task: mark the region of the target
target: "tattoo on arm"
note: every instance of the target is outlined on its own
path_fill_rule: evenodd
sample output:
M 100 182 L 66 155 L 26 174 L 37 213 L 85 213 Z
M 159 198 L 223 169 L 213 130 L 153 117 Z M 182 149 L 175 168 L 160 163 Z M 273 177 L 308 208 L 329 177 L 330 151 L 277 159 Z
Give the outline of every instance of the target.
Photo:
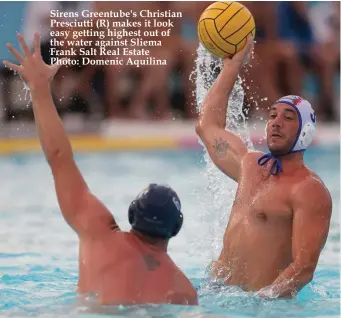
M 215 153 L 217 156 L 218 157 L 225 157 L 227 153 L 228 145 L 228 143 L 224 140 L 220 138 L 219 139 L 215 139 L 215 145 L 213 145 L 214 150 L 215 148 Z
M 148 270 L 151 271 L 153 271 L 160 267 L 161 263 L 156 259 L 155 260 L 155 256 L 151 254 L 147 254 L 149 255 L 144 255 L 143 257 Z

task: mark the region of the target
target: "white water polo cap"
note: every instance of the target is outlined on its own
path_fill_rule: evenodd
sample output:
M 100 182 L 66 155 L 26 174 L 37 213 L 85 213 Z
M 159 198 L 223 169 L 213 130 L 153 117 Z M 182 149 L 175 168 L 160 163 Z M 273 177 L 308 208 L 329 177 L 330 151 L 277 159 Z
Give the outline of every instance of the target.
M 279 104 L 286 104 L 292 107 L 297 113 L 299 122 L 299 126 L 297 134 L 294 142 L 290 150 L 286 154 L 297 152 L 305 151 L 309 146 L 312 142 L 315 136 L 316 126 L 316 116 L 314 111 L 310 103 L 306 100 L 301 97 L 294 95 L 289 95 L 283 97 L 276 101 L 274 105 Z M 263 165 L 267 163 L 271 158 L 275 159 L 273 166 L 271 168 L 271 173 L 275 175 L 279 172 L 282 172 L 282 166 L 279 157 L 272 154 L 273 153 L 269 153 L 261 156 L 258 160 L 258 165 Z

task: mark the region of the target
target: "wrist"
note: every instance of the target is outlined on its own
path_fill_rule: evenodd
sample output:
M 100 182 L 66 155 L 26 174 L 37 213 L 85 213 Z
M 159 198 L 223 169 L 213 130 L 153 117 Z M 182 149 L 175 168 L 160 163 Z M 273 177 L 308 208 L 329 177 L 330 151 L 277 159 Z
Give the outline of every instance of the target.
M 225 64 L 221 71 L 219 76 L 221 77 L 220 83 L 221 82 L 223 83 L 221 84 L 224 88 L 225 91 L 227 89 L 231 91 L 237 79 L 240 72 L 240 68 L 239 67 L 236 63 L 232 62 L 229 62 Z
M 51 90 L 50 83 L 46 82 L 44 83 L 40 83 L 35 85 L 31 85 L 29 88 L 31 95 L 34 94 L 38 94 L 42 92 L 50 92 Z
M 225 60 L 224 62 L 223 69 L 225 72 L 229 72 L 229 73 L 233 72 L 234 73 L 239 74 L 240 71 L 243 65 L 243 63 L 238 62 L 240 61 L 230 60 Z

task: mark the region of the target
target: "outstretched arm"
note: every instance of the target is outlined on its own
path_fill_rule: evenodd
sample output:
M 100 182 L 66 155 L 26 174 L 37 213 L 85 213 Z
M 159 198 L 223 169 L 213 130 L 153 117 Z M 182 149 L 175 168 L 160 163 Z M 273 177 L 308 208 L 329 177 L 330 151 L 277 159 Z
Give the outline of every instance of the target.
M 21 65 L 17 65 L 4 61 L 5 66 L 9 67 L 17 71 L 29 87 L 31 94 L 34 116 L 38 134 L 43 151 L 52 171 L 59 204 L 65 219 L 70 226 L 76 231 L 79 236 L 96 236 L 101 235 L 113 229 L 118 229 L 113 217 L 106 207 L 91 193 L 74 160 L 71 145 L 55 107 L 51 93 L 50 84 L 53 78 L 60 66 L 56 64 L 51 66 L 45 64 L 41 58 L 39 35 L 35 33 L 34 46 L 34 54 L 32 55 L 22 36 L 19 33 L 18 37 L 25 56 L 23 56 L 9 44 L 7 46 L 17 59 Z
M 237 182 L 239 181 L 241 161 L 247 152 L 247 147 L 237 135 L 225 130 L 226 121 L 227 105 L 229 97 L 242 66 L 251 50 L 253 42 L 252 37 L 250 37 L 245 48 L 231 59 L 225 59 L 223 67 L 218 77 L 212 86 L 203 102 L 196 128 L 196 132 L 204 144 L 212 160 L 217 167 L 228 176 Z
M 272 285 L 267 287 L 260 291 L 260 295 L 271 297 L 286 297 L 297 293 L 307 284 L 312 280 L 319 258 L 321 252 L 325 244 L 328 235 L 331 215 L 332 211 L 332 202 L 328 190 L 317 180 L 311 179 L 306 183 L 301 185 L 295 192 L 294 204 L 293 235 L 292 239 L 293 261 L 279 276 Z

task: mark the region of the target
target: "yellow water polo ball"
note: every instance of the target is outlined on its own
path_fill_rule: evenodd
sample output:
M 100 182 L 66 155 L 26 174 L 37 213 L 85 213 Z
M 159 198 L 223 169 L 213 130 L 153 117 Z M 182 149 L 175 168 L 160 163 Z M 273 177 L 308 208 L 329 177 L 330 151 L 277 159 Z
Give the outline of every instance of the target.
M 201 43 L 206 49 L 214 55 L 221 58 L 230 57 L 242 50 L 246 43 L 248 35 L 251 34 L 254 38 L 256 29 L 254 19 L 250 11 L 245 6 L 238 2 L 231 1 L 218 1 L 220 2 L 215 2 L 208 6 L 201 15 L 198 24 L 198 36 Z

